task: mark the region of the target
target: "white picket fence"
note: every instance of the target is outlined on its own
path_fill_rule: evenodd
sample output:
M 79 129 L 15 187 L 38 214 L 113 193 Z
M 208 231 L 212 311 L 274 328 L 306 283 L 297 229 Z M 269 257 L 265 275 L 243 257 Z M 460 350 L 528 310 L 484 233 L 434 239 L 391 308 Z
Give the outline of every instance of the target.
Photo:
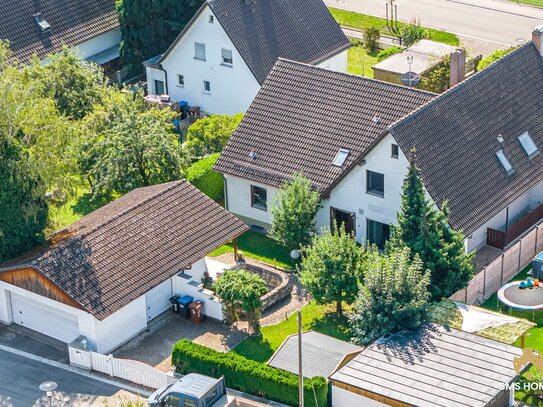
M 153 367 L 139 361 L 116 358 L 111 355 L 106 355 L 94 352 L 91 352 L 92 370 L 100 372 L 150 388 L 157 389 L 167 385 L 176 379 L 170 376 L 165 373 L 158 370 Z

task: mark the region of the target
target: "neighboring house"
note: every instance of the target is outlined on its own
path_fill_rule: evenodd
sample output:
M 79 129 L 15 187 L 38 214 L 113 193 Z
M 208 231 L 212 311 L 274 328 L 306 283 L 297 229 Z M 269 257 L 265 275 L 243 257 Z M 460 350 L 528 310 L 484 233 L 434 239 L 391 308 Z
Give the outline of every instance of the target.
M 523 357 L 523 349 L 443 326 L 429 323 L 414 331 L 404 331 L 378 340 L 368 346 L 356 356 L 347 358 L 339 369 L 330 376 L 332 407 L 364 406 L 369 407 L 389 406 L 402 407 L 501 407 L 514 406 L 514 387 L 509 388 L 530 365 L 526 363 L 518 373 L 515 369 L 515 359 Z
M 9 40 L 14 55 L 19 61 L 26 62 L 35 55 L 42 60 L 46 59 L 48 55 L 59 52 L 64 45 L 74 48 L 83 57 L 102 64 L 119 56 L 120 30 L 114 0 L 49 0 L 45 1 L 23 0 L 5 0 L 0 2 L 0 13 L 3 17 L 0 27 L 0 39 Z
M 215 275 L 220 265 L 216 262 L 205 258 L 206 254 L 232 240 L 247 230 L 247 226 L 187 182 L 179 181 L 137 189 L 93 212 L 55 235 L 50 242 L 0 266 L 0 322 L 19 324 L 67 343 L 82 335 L 86 337 L 91 347 L 102 353 L 109 352 L 147 328 L 147 323 L 168 309 L 172 295 L 190 295 L 204 302 L 204 313 L 213 318 L 222 319 L 222 306 L 212 292 L 201 288 L 201 279 L 205 270 Z
M 323 207 L 317 215 L 317 226 L 327 226 L 334 220 L 345 223 L 347 230 L 354 231 L 359 242 L 367 240 L 382 246 L 389 234 L 389 224 L 394 223 L 401 203 L 400 195 L 411 149 L 415 146 L 422 178 L 429 197 L 439 206 L 447 199 L 450 210 L 450 225 L 466 234 L 466 248 L 470 251 L 488 244 L 503 247 L 543 218 L 543 154 L 543 121 L 540 116 L 543 106 L 543 60 L 541 44 L 543 26 L 534 29 L 534 41 L 520 48 L 441 95 L 436 95 L 377 81 L 333 72 L 292 62 L 279 61 L 275 67 L 216 164 L 215 169 L 224 174 L 227 208 L 250 224 L 268 228 L 272 222 L 269 208 L 280 185 L 296 171 L 302 171 L 321 194 Z
M 282 57 L 343 72 L 347 71 L 347 53 L 350 43 L 326 7 L 322 0 L 207 0 L 165 53 L 145 62 L 149 94 L 154 95 L 168 94 L 175 101 L 186 101 L 193 106 L 200 106 L 204 112 L 218 114 L 233 114 L 246 111 L 278 58 Z

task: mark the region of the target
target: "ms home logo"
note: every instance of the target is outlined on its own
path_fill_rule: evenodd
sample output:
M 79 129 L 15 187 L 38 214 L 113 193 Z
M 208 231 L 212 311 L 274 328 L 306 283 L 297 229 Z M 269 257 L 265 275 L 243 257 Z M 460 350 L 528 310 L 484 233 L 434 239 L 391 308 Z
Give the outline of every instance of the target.
M 514 368 L 517 374 L 520 376 L 524 367 L 530 363 L 540 371 L 543 371 L 543 356 L 534 350 L 532 349 L 523 349 L 523 355 L 514 359 Z M 534 391 L 536 390 L 543 391 L 543 382 L 539 381 L 530 381 L 533 379 L 533 375 L 528 371 L 525 375 L 527 381 L 511 383 L 513 384 L 503 383 L 502 386 L 502 390 L 521 390 L 525 391 L 530 390 Z

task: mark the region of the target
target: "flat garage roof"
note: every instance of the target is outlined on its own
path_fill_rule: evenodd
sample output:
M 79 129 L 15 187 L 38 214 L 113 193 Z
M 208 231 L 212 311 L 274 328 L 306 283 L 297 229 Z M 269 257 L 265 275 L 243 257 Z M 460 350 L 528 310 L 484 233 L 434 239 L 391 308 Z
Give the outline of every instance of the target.
M 361 351 L 362 348 L 347 342 L 313 331 L 302 332 L 302 365 L 304 377 L 309 378 L 317 376 L 321 376 L 327 378 L 333 371 L 346 354 L 356 351 Z M 269 361 L 267 365 L 298 374 L 298 335 L 290 335 L 283 343 Z
M 502 390 L 505 383 L 510 383 L 518 377 L 514 367 L 514 359 L 522 356 L 523 350 L 519 348 L 435 324 L 427 324 L 418 330 L 401 333 L 377 341 L 365 348 L 362 352 L 331 376 L 332 380 L 394 400 L 421 407 L 480 407 L 487 406 Z

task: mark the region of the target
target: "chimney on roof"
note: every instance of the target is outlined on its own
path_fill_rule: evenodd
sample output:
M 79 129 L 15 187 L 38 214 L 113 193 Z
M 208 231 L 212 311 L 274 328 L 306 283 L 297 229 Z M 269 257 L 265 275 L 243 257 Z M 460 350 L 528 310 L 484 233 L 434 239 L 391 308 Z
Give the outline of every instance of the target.
M 537 49 L 541 56 L 543 56 L 543 25 L 538 25 L 540 26 L 535 26 L 532 30 L 532 40 L 534 45 Z
M 461 48 L 456 48 L 450 55 L 450 88 L 461 82 L 465 79 L 465 72 L 466 58 L 465 49 Z

